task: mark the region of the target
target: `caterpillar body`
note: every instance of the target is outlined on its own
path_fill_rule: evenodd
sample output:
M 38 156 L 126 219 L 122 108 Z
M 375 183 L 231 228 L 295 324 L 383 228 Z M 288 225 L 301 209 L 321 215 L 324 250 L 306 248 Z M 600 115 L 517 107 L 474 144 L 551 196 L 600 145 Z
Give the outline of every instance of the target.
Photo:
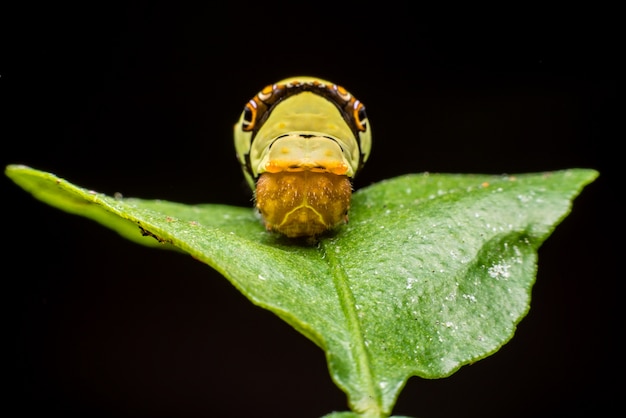
M 371 132 L 364 105 L 341 86 L 321 79 L 303 76 L 285 79 L 265 87 L 246 104 L 239 120 L 234 127 L 234 140 L 237 157 L 247 181 L 254 192 L 255 204 L 261 215 L 267 230 L 279 232 L 289 237 L 315 237 L 347 221 L 352 191 L 352 181 L 368 159 L 371 149 Z

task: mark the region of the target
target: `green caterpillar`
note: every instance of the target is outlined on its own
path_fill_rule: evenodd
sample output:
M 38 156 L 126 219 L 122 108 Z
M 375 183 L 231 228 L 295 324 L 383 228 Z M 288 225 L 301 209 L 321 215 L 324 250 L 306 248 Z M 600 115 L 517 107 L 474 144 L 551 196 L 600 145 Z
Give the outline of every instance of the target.
M 255 204 L 262 216 L 267 230 L 276 231 L 290 237 L 315 237 L 347 221 L 352 191 L 352 180 L 368 159 L 371 149 L 371 133 L 364 105 L 342 87 L 327 81 L 310 77 L 292 77 L 265 87 L 247 103 L 241 116 L 234 128 L 235 150 L 247 181 L 255 193 Z

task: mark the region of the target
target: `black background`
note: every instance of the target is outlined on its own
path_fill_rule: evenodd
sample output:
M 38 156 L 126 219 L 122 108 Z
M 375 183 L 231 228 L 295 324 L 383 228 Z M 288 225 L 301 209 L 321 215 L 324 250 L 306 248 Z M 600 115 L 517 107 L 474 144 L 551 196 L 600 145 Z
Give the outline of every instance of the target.
M 390 177 L 410 172 L 517 173 L 580 167 L 600 170 L 601 177 L 582 191 L 571 213 L 539 250 L 539 269 L 530 312 L 520 324 L 514 338 L 497 353 L 440 380 L 409 379 L 393 413 L 424 417 L 583 416 L 617 404 L 617 387 L 611 377 L 621 379 L 623 358 L 617 339 L 624 328 L 618 298 L 622 295 L 616 260 L 621 240 L 617 180 L 617 142 L 624 139 L 618 128 L 617 85 L 618 31 L 609 20 L 562 23 L 568 19 L 478 24 L 427 24 L 408 7 L 368 11 L 364 4 L 348 9 L 250 7 L 234 2 L 227 5 L 185 7 L 172 4 L 109 6 L 26 6 L 3 13 L 0 65 L 2 164 L 21 163 L 59 175 L 81 186 L 109 194 L 197 203 L 252 204 L 234 155 L 231 129 L 247 100 L 265 85 L 292 75 L 314 75 L 342 84 L 366 104 L 374 136 L 373 156 L 356 182 L 356 188 Z M 169 417 L 241 416 L 314 417 L 347 408 L 345 395 L 331 382 L 322 350 L 273 315 L 254 306 L 212 269 L 184 255 L 143 248 L 86 219 L 63 213 L 41 203 L 2 177 L 3 270 L 5 314 L 5 375 L 11 388 L 3 408 L 18 409 L 10 416 Z

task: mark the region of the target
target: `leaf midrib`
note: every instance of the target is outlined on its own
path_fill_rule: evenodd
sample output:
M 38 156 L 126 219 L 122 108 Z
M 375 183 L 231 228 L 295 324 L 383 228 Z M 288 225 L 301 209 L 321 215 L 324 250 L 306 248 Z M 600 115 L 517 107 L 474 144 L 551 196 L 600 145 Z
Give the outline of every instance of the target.
M 346 319 L 347 329 L 350 341 L 351 350 L 356 361 L 355 370 L 359 377 L 359 381 L 363 383 L 366 395 L 360 399 L 353 399 L 355 411 L 364 412 L 369 416 L 381 417 L 386 416 L 382 411 L 382 397 L 374 381 L 370 358 L 366 347 L 361 324 L 358 317 L 354 295 L 349 285 L 349 278 L 336 255 L 334 247 L 328 244 L 332 241 L 321 240 L 319 248 L 323 252 L 322 257 L 327 261 L 340 302 L 342 311 Z

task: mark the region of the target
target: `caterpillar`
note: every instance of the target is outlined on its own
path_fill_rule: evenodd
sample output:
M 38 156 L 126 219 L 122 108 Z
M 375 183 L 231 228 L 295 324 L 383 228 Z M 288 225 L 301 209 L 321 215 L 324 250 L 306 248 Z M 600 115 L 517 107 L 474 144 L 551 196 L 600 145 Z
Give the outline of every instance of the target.
M 347 222 L 352 193 L 352 181 L 369 157 L 371 149 L 371 131 L 364 105 L 344 88 L 336 84 L 318 78 L 301 76 L 284 79 L 265 87 L 245 104 L 244 110 L 234 128 L 234 139 L 236 154 L 247 182 L 253 190 L 255 206 L 260 213 L 266 229 L 280 233 L 288 237 L 315 237 Z

